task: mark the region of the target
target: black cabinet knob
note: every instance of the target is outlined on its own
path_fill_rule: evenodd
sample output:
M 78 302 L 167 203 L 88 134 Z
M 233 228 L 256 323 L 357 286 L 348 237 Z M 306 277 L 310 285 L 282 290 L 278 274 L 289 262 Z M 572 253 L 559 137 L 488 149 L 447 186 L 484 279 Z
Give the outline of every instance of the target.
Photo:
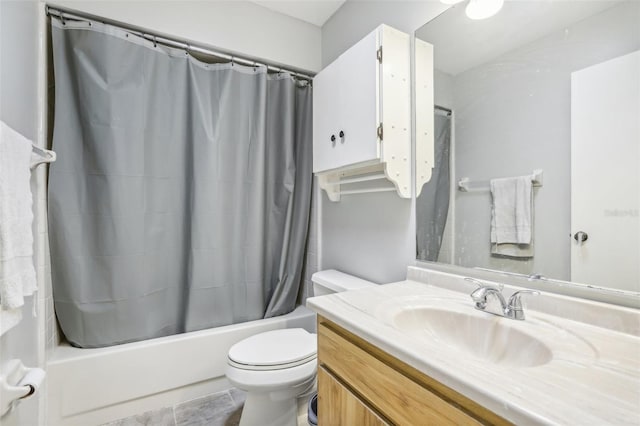
M 341 130 L 339 133 L 339 137 L 342 138 L 344 138 L 345 134 L 344 131 Z
M 331 139 L 330 137 L 331 142 L 335 142 L 336 138 L 335 135 L 331 135 Z
M 586 232 L 582 231 L 578 231 L 578 232 L 574 234 L 574 238 L 577 242 L 582 243 L 588 240 L 588 235 Z

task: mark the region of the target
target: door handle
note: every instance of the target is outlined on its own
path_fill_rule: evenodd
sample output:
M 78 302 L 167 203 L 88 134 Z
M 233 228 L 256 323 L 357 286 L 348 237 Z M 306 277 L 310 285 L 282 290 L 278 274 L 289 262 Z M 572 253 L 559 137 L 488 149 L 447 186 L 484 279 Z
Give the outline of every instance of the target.
M 582 243 L 588 240 L 588 235 L 587 233 L 582 231 L 579 231 L 575 233 L 573 237 L 578 243 Z

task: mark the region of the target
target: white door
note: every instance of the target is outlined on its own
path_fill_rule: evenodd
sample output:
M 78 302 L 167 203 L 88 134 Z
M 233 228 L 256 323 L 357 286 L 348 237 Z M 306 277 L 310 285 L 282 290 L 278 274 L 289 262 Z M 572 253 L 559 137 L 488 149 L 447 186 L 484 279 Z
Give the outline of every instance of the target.
M 632 291 L 640 291 L 640 214 L 640 51 L 639 51 L 572 73 L 571 114 L 572 162 L 571 245 L 571 280 L 579 282 Z
M 343 134 L 339 141 L 340 147 L 340 158 L 336 161 L 342 166 L 379 159 L 379 151 L 376 132 L 379 102 L 378 85 L 379 64 L 376 55 L 378 44 L 378 29 L 357 43 L 348 50 L 338 59 L 340 72 L 339 76 L 340 98 L 340 106 L 339 129 Z
M 339 72 L 339 63 L 335 61 L 324 69 L 314 77 L 313 86 L 313 172 L 315 173 L 335 168 L 334 164 L 339 155 L 339 147 L 338 124 L 340 104 L 338 83 L 340 79 Z
M 379 153 L 376 133 L 378 117 L 378 63 L 376 57 L 378 41 L 376 30 L 357 43 L 314 77 L 314 133 L 314 173 L 320 172 L 362 162 L 379 159 Z

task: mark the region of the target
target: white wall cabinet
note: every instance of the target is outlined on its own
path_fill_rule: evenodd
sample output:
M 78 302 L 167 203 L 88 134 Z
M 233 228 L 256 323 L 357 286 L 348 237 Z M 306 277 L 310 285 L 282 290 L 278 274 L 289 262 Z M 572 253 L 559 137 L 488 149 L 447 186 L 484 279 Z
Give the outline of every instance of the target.
M 386 25 L 382 25 L 353 46 L 314 77 L 313 126 L 313 172 L 319 175 L 320 186 L 326 190 L 330 199 L 337 202 L 340 198 L 340 194 L 383 191 L 397 191 L 401 197 L 411 198 L 411 113 L 410 36 Z M 362 185 L 348 191 L 340 187 L 348 184 Z M 385 185 L 370 185 L 375 181 L 384 181 Z

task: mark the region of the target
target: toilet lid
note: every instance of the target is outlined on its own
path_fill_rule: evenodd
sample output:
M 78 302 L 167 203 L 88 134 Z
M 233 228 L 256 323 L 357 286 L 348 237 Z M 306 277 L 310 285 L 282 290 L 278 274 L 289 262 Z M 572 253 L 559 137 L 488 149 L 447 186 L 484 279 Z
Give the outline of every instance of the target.
M 301 328 L 270 331 L 258 334 L 245 339 L 232 346 L 228 353 L 229 360 L 236 364 L 248 366 L 279 368 L 301 364 L 315 358 L 317 353 L 317 344 L 316 335 L 312 334 Z

